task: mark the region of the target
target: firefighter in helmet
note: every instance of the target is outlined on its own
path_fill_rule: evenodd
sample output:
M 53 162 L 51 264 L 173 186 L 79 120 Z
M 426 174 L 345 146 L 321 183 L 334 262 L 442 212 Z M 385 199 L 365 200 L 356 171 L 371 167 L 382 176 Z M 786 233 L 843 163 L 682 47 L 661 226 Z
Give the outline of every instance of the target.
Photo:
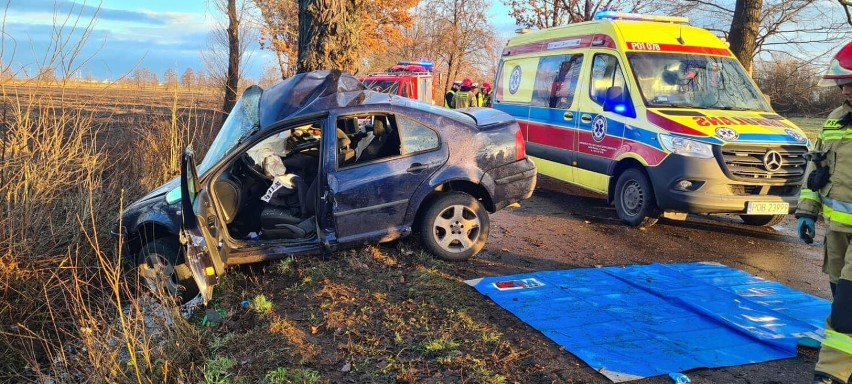
M 852 174 L 848 170 L 852 169 L 852 100 L 852 43 L 848 43 L 838 52 L 829 65 L 828 70 L 820 82 L 822 86 L 838 86 L 844 99 L 842 104 L 829 115 L 817 140 L 814 151 L 808 153 L 807 184 L 801 191 L 797 212 L 799 237 L 809 244 L 814 240 L 816 216 L 821 212 L 826 224 L 823 272 L 828 273 L 833 300 L 831 311 L 826 324 L 826 334 L 819 353 L 819 359 L 816 365 L 813 383 L 838 383 L 849 384 L 852 373 L 852 245 L 852 179 Z
M 471 91 L 473 87 L 473 82 L 468 78 L 466 78 L 462 81 L 460 90 L 455 97 L 455 106 L 457 109 L 464 108 L 473 107 L 477 106 L 474 97 L 475 97 Z

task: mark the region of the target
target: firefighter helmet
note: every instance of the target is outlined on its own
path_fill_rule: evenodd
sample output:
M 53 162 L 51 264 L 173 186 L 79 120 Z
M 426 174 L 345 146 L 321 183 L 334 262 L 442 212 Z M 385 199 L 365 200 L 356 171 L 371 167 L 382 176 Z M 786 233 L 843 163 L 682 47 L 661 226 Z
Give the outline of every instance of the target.
M 482 84 L 482 88 L 487 92 L 490 92 L 492 88 L 490 84 L 491 83 L 485 82 Z
M 472 79 L 466 78 L 462 81 L 462 84 L 460 84 L 464 87 L 472 87 L 473 85 Z
M 821 86 L 831 86 L 836 85 L 841 86 L 845 84 L 852 83 L 852 43 L 847 43 L 834 57 L 831 61 L 825 74 L 819 84 Z

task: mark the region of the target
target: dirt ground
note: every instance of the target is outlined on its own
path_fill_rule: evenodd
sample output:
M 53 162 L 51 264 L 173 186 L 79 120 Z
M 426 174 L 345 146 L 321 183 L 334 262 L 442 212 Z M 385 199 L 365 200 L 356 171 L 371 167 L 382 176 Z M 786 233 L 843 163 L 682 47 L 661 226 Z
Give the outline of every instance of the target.
M 812 245 L 804 245 L 795 234 L 795 219 L 791 216 L 781 224 L 770 228 L 753 227 L 742 224 L 738 217 L 690 216 L 687 221 L 661 220 L 656 226 L 646 229 L 629 228 L 619 221 L 613 208 L 602 198 L 552 179 L 540 177 L 536 193 L 519 208 L 508 208 L 491 216 L 492 228 L 487 248 L 470 262 L 453 264 L 455 272 L 462 278 L 471 278 L 584 267 L 658 263 L 680 263 L 706 261 L 718 262 L 823 298 L 830 298 L 827 277 L 821 273 L 822 255 L 822 241 L 818 240 Z M 540 364 L 541 382 L 558 382 L 607 383 L 607 379 L 533 329 L 522 323 L 509 313 L 494 305 L 493 322 L 502 325 L 511 336 L 540 355 L 534 364 Z M 799 383 L 810 382 L 818 351 L 800 347 L 797 358 L 728 368 L 698 369 L 686 372 L 693 383 Z M 656 378 L 641 380 L 635 383 L 672 383 L 665 375 Z M 818 224 L 817 239 L 823 238 L 823 228 Z

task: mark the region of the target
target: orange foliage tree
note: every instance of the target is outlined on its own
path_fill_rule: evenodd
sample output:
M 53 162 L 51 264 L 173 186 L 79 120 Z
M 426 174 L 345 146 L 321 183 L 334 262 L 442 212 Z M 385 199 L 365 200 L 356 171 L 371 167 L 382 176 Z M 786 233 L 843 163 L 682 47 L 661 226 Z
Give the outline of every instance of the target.
M 355 0 L 355 11 L 360 21 L 358 28 L 359 50 L 350 54 L 355 55 L 358 63 L 368 63 L 387 52 L 388 47 L 406 42 L 406 37 L 402 34 L 401 29 L 410 27 L 414 21 L 411 10 L 418 5 L 419 0 Z M 297 0 L 254 0 L 260 12 L 262 28 L 261 45 L 265 48 L 276 52 L 282 77 L 288 77 L 295 73 L 298 48 L 299 12 Z

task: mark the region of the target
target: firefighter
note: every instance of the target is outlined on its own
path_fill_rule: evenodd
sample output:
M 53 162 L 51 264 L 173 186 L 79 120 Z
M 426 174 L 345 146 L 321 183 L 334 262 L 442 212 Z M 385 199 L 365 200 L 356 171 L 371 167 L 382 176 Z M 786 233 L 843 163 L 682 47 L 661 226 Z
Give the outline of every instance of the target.
M 478 107 L 482 107 L 483 105 L 483 100 L 478 83 L 473 83 L 471 90 L 472 96 L 473 96 L 474 104 L 473 106 Z
M 815 232 L 815 221 L 821 211 L 826 224 L 823 272 L 828 273 L 833 300 L 831 311 L 826 323 L 826 335 L 821 347 L 815 370 L 813 383 L 849 383 L 852 375 L 852 246 L 852 180 L 842 179 L 852 167 L 852 99 L 852 43 L 847 43 L 833 59 L 819 85 L 825 86 L 838 85 L 844 98 L 844 103 L 829 115 L 817 140 L 815 150 L 809 153 L 807 185 L 802 189 L 796 213 L 799 235 L 806 243 L 812 243 Z
M 481 107 L 492 107 L 492 89 L 490 83 L 486 82 L 482 84 L 481 90 L 482 100 Z
M 474 107 L 476 106 L 474 96 L 471 91 L 473 87 L 473 82 L 468 78 L 466 78 L 462 81 L 460 91 L 457 92 L 455 96 L 455 109 L 463 108 Z
M 456 94 L 459 90 L 461 85 L 461 81 L 454 81 L 452 85 L 450 90 L 445 95 L 445 108 L 455 109 L 455 98 Z

